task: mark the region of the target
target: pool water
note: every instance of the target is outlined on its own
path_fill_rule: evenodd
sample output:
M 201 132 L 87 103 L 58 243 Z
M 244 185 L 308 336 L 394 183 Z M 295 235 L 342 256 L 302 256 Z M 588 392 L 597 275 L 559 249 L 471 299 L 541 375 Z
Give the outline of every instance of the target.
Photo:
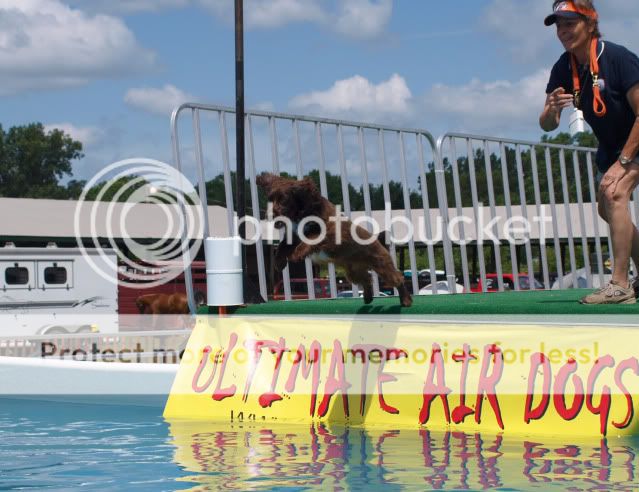
M 236 423 L 165 422 L 159 409 L 22 401 L 0 400 L 0 490 L 181 490 L 430 490 L 434 489 L 453 490 L 636 490 L 639 486 L 637 475 L 639 440 L 620 439 L 568 441 L 551 438 L 521 439 L 499 436 L 417 430 L 360 429 L 333 428 L 321 425 L 294 426 Z

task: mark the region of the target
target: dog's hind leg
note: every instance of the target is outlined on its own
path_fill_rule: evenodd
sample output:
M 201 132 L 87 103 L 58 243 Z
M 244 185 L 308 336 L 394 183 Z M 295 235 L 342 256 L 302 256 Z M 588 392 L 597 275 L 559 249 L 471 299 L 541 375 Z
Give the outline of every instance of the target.
M 389 256 L 383 267 L 375 269 L 383 283 L 391 285 L 397 289 L 399 294 L 401 306 L 406 307 L 410 307 L 412 304 L 412 298 L 410 293 L 404 283 L 404 277 L 394 266 Z
M 397 287 L 400 299 L 400 302 L 403 307 L 410 307 L 412 304 L 412 297 L 410 293 L 406 287 L 403 281 L 397 286 Z
M 362 271 L 351 268 L 346 268 L 346 272 L 347 276 L 351 282 L 355 283 L 363 288 L 364 302 L 366 304 L 370 304 L 373 299 L 373 291 L 372 280 L 370 274 L 365 270 Z

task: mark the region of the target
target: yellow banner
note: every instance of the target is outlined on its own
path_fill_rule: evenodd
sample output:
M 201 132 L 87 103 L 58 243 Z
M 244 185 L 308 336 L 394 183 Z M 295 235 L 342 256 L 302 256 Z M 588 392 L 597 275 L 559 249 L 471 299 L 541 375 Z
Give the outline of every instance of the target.
M 333 319 L 314 317 L 200 317 L 191 336 L 164 412 L 167 419 L 201 419 L 214 421 L 311 422 L 385 426 L 556 435 L 638 435 L 639 363 L 636 355 L 639 333 L 634 327 L 600 326 L 428 322 L 381 318 Z

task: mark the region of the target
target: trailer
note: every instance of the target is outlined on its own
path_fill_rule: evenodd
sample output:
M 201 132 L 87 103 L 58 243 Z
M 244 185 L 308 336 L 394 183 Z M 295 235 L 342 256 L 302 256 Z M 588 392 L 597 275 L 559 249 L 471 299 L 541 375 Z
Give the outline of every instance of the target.
M 0 251 L 0 337 L 76 333 L 113 333 L 118 331 L 118 301 L 117 256 L 114 250 L 99 250 L 51 247 L 39 248 L 4 246 Z

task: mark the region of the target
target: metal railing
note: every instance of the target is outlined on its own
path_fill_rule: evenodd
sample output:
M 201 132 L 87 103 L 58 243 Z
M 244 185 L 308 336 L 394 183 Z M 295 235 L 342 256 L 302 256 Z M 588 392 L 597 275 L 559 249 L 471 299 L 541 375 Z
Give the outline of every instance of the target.
M 449 292 L 455 292 L 455 283 L 462 282 L 466 291 L 477 290 L 476 279 L 481 281 L 481 290 L 487 291 L 488 273 L 495 277 L 497 290 L 505 290 L 504 272 L 512 276 L 514 290 L 521 290 L 522 272 L 532 285 L 535 274 L 548 290 L 555 275 L 563 288 L 564 269 L 575 273 L 579 264 L 585 268 L 588 287 L 592 286 L 591 263 L 603 284 L 604 249 L 612 256 L 609 240 L 602 240 L 604 223 L 597 217 L 594 148 L 452 133 L 445 134 L 435 142 L 429 131 L 264 111 L 246 111 L 247 184 L 251 203 L 247 214 L 259 221 L 263 214 L 255 177 L 261 172 L 284 173 L 299 178 L 315 172 L 323 196 L 341 205 L 347 218 L 363 215 L 377 220 L 391 237 L 396 237 L 397 223 L 386 219 L 400 216 L 423 233 L 391 241 L 388 248 L 399 267 L 411 272 L 410 283 L 414 294 L 420 291 L 418 266 L 427 271 L 435 294 L 437 271 L 445 268 Z M 233 133 L 227 121 L 234 108 L 188 102 L 175 109 L 171 119 L 174 162 L 179 171 L 193 167 L 197 172 L 198 192 L 205 211 L 205 234 L 209 236 L 207 181 L 215 177 L 224 190 L 220 205 L 226 206 L 227 231 L 235 231 L 233 193 Z M 257 241 L 252 252 L 260 293 L 267 300 L 277 280 L 263 241 Z M 505 235 L 495 220 L 521 220 L 534 225 L 536 220 L 550 220 L 547 228 L 543 222 L 527 232 L 529 237 L 519 245 L 515 240 L 504 243 Z M 308 298 L 315 298 L 314 268 L 308 258 L 302 270 Z M 327 273 L 331 298 L 339 292 L 335 267 L 330 263 Z M 292 299 L 290 267 L 282 271 L 283 298 Z M 190 116 L 190 134 L 182 129 L 184 116 Z M 378 295 L 380 284 L 374 274 L 374 292 Z M 187 291 L 191 290 L 190 271 L 186 271 Z M 635 199 L 632 214 L 637 216 L 639 200 Z M 497 241 L 484 239 L 487 229 Z M 478 224 L 488 224 L 489 228 L 480 231 Z M 572 286 L 577 287 L 577 278 L 572 275 Z M 183 144 L 181 136 L 187 135 L 188 145 Z M 566 252 L 569 266 L 564 268 Z M 408 266 L 403 263 L 408 252 Z
M 260 220 L 260 203 L 255 179 L 258 173 L 266 171 L 278 174 L 285 172 L 300 179 L 311 171 L 317 172 L 322 195 L 340 203 L 346 216 L 351 218 L 355 213 L 373 217 L 372 182 L 382 183 L 374 190 L 381 193 L 387 213 L 399 212 L 409 221 L 413 220 L 411 202 L 417 196 L 421 202 L 426 230 L 431 229 L 427 180 L 439 179 L 434 169 L 437 163 L 434 138 L 427 131 L 389 126 L 261 111 L 246 111 L 247 174 L 250 193 L 251 214 L 255 219 Z M 182 172 L 185 166 L 180 144 L 179 119 L 184 112 L 191 112 L 194 160 L 197 171 L 200 199 L 206 209 L 208 202 L 205 184 L 206 179 L 202 132 L 202 119 L 215 123 L 207 136 L 218 153 L 210 159 L 211 168 L 223 173 L 228 225 L 229 230 L 234 230 L 234 210 L 230 161 L 234 160 L 229 151 L 229 130 L 227 126 L 227 116 L 235 113 L 233 108 L 192 103 L 180 105 L 173 113 L 171 123 L 175 166 Z M 254 247 L 260 293 L 265 299 L 269 298 L 264 245 L 259 240 Z M 411 235 L 404 243 L 408 250 L 413 292 L 418 292 L 415 240 Z M 309 298 L 315 298 L 313 267 L 308 258 L 305 263 L 305 278 Z M 335 266 L 329 263 L 328 270 L 331 297 L 336 297 L 338 290 Z M 284 299 L 292 299 L 289 267 L 282 272 Z M 329 178 L 339 177 L 341 194 L 337 197 L 329 196 Z M 429 269 L 434 280 L 436 267 L 433 245 L 429 243 L 427 250 Z M 393 258 L 396 258 L 396 244 L 392 241 L 389 246 Z M 373 274 L 375 295 L 379 292 L 379 281 Z M 351 201 L 354 190 L 359 199 L 356 205 Z M 395 222 L 386 225 L 394 235 Z M 416 183 L 412 190 L 408 183 Z M 356 285 L 352 294 L 357 295 Z
M 499 290 L 504 290 L 503 263 L 506 255 L 510 266 L 515 290 L 520 290 L 521 272 L 525 273 L 530 283 L 534 274 L 540 276 L 546 289 L 552 287 L 551 271 L 556 277 L 560 288 L 567 287 L 564 283 L 563 256 L 568 249 L 570 272 L 576 272 L 578 263 L 583 264 L 588 287 L 592 287 L 591 263 L 596 262 L 595 272 L 602 286 L 604 282 L 604 270 L 601 232 L 606 225 L 598 216 L 596 202 L 596 169 L 593 165 L 596 149 L 576 146 L 452 133 L 448 133 L 438 139 L 437 151 L 441 167 L 448 166 L 447 185 L 449 204 L 458 216 L 462 215 L 463 202 L 472 209 L 471 221 L 477 225 L 480 214 L 487 212 L 484 203 L 488 202 L 488 217 L 482 217 L 481 223 L 494 223 L 497 219 L 520 220 L 528 225 L 538 223 L 519 246 L 516 240 L 509 240 L 506 253 L 498 243 L 492 240 L 492 258 Z M 486 253 L 485 242 L 479 233 L 472 243 L 479 268 L 482 290 L 486 291 Z M 463 284 L 469 288 L 468 244 L 460 244 L 459 251 Z M 445 245 L 447 271 L 455 271 L 451 244 Z M 550 252 L 556 257 L 552 265 L 548 264 Z M 612 258 L 612 249 L 608 238 L 606 248 Z M 572 286 L 577 287 L 577 275 L 572 275 Z M 538 256 L 533 255 L 533 245 L 538 247 Z M 572 167 L 567 165 L 567 154 L 572 160 Z M 541 226 L 546 221 L 550 222 L 550 227 Z

